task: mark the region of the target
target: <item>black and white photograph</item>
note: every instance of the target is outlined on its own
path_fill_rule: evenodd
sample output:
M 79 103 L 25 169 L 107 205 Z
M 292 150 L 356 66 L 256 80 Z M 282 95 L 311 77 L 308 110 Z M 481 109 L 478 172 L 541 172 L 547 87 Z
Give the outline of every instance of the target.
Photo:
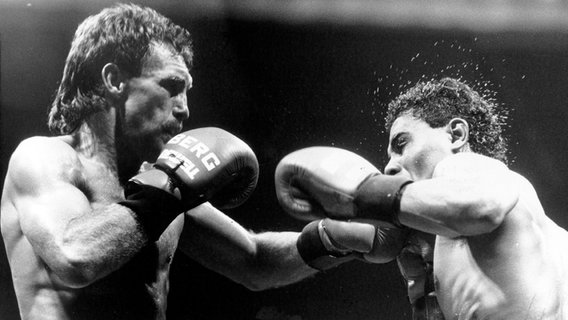
M 0 320 L 568 320 L 568 5 L 564 0 L 503 1 L 397 0 L 129 0 L 0 0 L 0 180 L 2 190 L 0 213 Z

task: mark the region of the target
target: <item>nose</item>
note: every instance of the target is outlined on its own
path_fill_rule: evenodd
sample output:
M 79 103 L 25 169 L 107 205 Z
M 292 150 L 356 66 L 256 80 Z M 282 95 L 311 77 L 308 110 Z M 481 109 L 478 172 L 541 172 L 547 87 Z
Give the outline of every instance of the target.
M 181 93 L 175 97 L 174 104 L 172 111 L 174 117 L 181 122 L 189 118 L 189 111 L 187 101 L 187 96 L 185 92 Z
M 402 168 L 399 163 L 394 160 L 391 158 L 387 164 L 384 170 L 384 173 L 387 175 L 395 175 L 399 174 L 402 170 Z

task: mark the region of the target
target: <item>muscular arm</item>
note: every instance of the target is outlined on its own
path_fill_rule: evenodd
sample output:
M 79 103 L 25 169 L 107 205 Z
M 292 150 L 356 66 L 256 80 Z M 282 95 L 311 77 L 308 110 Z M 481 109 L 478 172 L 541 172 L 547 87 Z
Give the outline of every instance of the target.
M 178 247 L 183 252 L 208 268 L 226 276 L 252 290 L 261 290 L 293 283 L 316 273 L 316 271 L 305 264 L 297 252 L 296 241 L 299 233 L 291 232 L 277 232 L 253 233 L 246 230 L 236 222 L 212 206 L 206 203 L 186 213 L 184 231 Z
M 85 286 L 107 275 L 118 268 L 127 261 L 144 245 L 145 241 L 138 230 L 139 226 L 127 209 L 114 203 L 122 198 L 122 191 L 113 177 L 102 167 L 95 180 L 84 181 L 83 168 L 73 150 L 67 145 L 56 139 L 36 138 L 23 142 L 13 155 L 7 177 L 7 182 L 13 185 L 13 194 L 11 198 L 17 211 L 22 231 L 36 253 L 64 286 L 79 287 Z
M 407 186 L 401 199 L 399 221 L 412 228 L 449 237 L 466 236 L 481 234 L 490 232 L 499 226 L 505 217 L 518 202 L 518 186 L 514 174 L 503 164 L 493 159 L 472 153 L 458 153 L 442 161 L 436 168 L 432 179 L 417 181 Z

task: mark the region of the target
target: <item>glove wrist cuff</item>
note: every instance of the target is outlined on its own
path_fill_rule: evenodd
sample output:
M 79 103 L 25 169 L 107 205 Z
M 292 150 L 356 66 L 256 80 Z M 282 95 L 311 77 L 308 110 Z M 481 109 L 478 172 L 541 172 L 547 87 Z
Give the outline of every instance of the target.
M 359 185 L 356 192 L 354 201 L 357 212 L 357 217 L 362 218 L 375 219 L 391 223 L 398 227 L 402 227 L 398 218 L 400 210 L 400 201 L 405 187 L 414 181 L 404 177 L 377 174 L 370 176 Z
M 126 200 L 117 203 L 128 208 L 134 213 L 135 217 L 145 232 L 149 240 L 153 242 L 158 240 L 162 233 L 179 214 L 185 211 L 184 206 L 180 200 L 172 194 L 162 189 L 147 185 L 140 185 L 130 181 L 125 190 L 127 195 Z
M 321 229 L 320 224 L 322 220 L 317 220 L 311 222 L 304 227 L 296 243 L 297 248 L 300 255 L 306 264 L 315 269 L 322 271 L 330 269 L 338 265 L 351 260 L 355 258 L 351 253 L 343 254 L 331 251 L 326 248 L 321 238 L 320 231 Z

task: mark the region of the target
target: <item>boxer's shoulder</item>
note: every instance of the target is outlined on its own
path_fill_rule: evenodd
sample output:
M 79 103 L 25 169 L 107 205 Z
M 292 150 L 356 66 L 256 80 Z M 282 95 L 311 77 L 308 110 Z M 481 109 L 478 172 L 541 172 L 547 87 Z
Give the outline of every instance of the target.
M 63 179 L 71 179 L 81 169 L 81 162 L 77 153 L 66 140 L 56 137 L 34 136 L 23 140 L 16 148 L 12 154 L 10 161 L 8 172 L 8 178 L 14 181 L 28 184 L 40 180 L 48 181 L 52 178 Z
M 479 174 L 490 175 L 506 173 L 508 170 L 505 164 L 498 160 L 473 152 L 459 152 L 443 159 L 436 165 L 435 169 L 434 176 L 440 176 L 458 174 Z
M 67 137 L 56 137 L 34 136 L 25 139 L 19 143 L 12 156 L 12 159 L 33 161 L 36 160 L 39 162 L 43 160 L 50 160 L 72 156 L 76 156 L 76 152 L 71 145 L 71 140 Z

